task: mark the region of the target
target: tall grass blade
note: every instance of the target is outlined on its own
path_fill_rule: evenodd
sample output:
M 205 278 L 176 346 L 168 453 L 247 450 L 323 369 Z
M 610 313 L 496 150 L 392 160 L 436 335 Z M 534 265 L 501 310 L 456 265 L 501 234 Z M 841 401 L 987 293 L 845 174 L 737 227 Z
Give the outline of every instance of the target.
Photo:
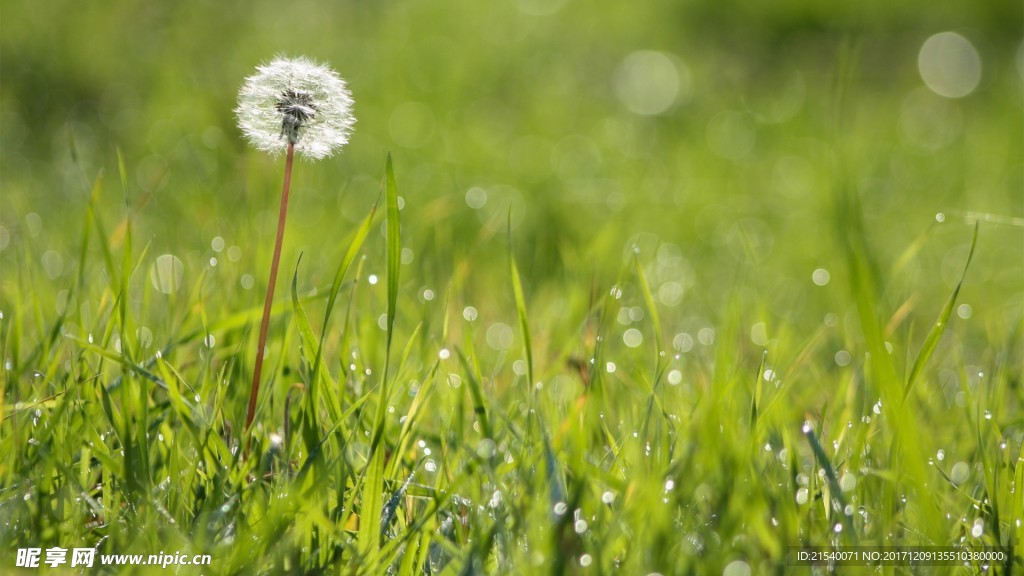
M 400 235 L 400 225 L 397 192 L 391 156 L 388 154 L 382 186 L 385 195 L 387 246 L 387 328 L 385 358 L 385 365 L 383 370 L 368 464 L 364 478 L 358 538 L 359 550 L 364 557 L 375 557 L 380 548 L 380 531 L 383 509 L 384 465 L 384 452 L 380 445 L 384 435 L 387 400 L 389 394 L 388 371 L 391 356 L 397 301 L 401 250 Z
M 534 383 L 534 370 L 531 340 L 526 307 L 520 276 L 517 266 L 513 249 L 511 229 L 511 208 L 508 214 L 508 246 L 511 278 L 520 332 L 523 342 L 523 349 L 526 357 L 528 386 L 532 387 Z
M 329 322 L 334 307 L 344 278 L 352 263 L 359 252 L 368 234 L 379 203 L 379 197 L 359 227 L 335 274 L 329 294 L 328 301 L 326 306 L 319 340 L 316 349 L 316 354 L 313 364 L 311 379 L 311 385 L 319 389 L 317 385 L 321 371 L 324 343 Z M 333 418 L 338 419 L 340 415 L 339 395 L 329 395 L 328 405 L 331 409 Z M 317 405 L 315 393 L 311 394 L 313 405 Z M 330 379 L 328 375 L 329 384 L 336 386 Z
M 652 384 L 652 390 L 656 388 L 661 379 L 663 370 L 663 338 L 660 317 L 645 273 L 639 257 L 639 250 L 637 247 L 634 251 L 634 260 L 638 279 L 646 306 L 651 317 L 654 335 L 655 347 L 654 355 L 655 357 L 655 365 L 654 376 Z
M 906 384 L 903 396 L 904 401 L 908 397 L 928 361 L 931 357 L 945 329 L 954 307 L 965 278 L 977 245 L 979 226 L 979 222 L 976 222 L 974 228 L 969 252 L 959 279 L 956 285 L 939 314 L 938 318 L 926 338 L 916 358 Z

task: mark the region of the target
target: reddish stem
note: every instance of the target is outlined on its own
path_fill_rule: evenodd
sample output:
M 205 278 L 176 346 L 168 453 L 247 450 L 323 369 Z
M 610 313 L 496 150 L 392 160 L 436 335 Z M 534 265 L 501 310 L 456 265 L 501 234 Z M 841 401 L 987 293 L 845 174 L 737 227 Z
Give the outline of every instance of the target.
M 254 419 L 257 402 L 268 329 L 282 246 L 285 226 L 292 168 L 294 155 L 294 145 L 289 143 L 287 153 L 285 172 L 276 239 L 262 319 L 259 337 L 259 341 L 252 383 L 244 432 L 249 439 L 246 444 L 246 454 L 251 443 L 250 430 Z

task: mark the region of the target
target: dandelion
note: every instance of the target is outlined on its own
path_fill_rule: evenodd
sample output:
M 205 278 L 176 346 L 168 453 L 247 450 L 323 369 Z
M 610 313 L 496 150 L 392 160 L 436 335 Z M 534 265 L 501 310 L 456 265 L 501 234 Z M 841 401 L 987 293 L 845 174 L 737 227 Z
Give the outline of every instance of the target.
M 301 155 L 315 160 L 330 156 L 347 142 L 355 120 L 351 112 L 353 101 L 344 81 L 331 69 L 305 58 L 288 59 L 276 58 L 268 64 L 257 67 L 257 74 L 247 78 L 240 92 L 236 113 L 241 131 L 255 148 L 276 155 L 287 151 L 292 147 Z
M 261 325 L 245 428 L 248 433 L 254 419 L 274 290 L 276 282 L 285 224 L 293 161 L 295 152 L 314 160 L 330 156 L 348 142 L 355 120 L 351 110 L 353 101 L 344 81 L 332 69 L 305 58 L 290 59 L 279 57 L 258 68 L 256 74 L 247 78 L 240 91 L 236 112 L 240 130 L 255 148 L 275 155 L 286 152 L 286 162 L 277 233 Z

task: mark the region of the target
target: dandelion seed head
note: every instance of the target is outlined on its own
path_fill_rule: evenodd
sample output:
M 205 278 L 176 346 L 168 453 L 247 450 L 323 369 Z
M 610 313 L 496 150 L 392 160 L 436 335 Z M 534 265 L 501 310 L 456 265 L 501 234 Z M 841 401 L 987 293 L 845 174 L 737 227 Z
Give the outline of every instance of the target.
M 330 68 L 304 57 L 294 58 L 276 57 L 268 63 L 257 67 L 257 73 L 247 78 L 240 91 L 236 112 L 239 127 L 246 138 L 256 149 L 276 155 L 286 151 L 290 142 L 301 156 L 316 160 L 330 156 L 347 143 L 355 122 L 352 112 L 353 100 L 344 80 Z

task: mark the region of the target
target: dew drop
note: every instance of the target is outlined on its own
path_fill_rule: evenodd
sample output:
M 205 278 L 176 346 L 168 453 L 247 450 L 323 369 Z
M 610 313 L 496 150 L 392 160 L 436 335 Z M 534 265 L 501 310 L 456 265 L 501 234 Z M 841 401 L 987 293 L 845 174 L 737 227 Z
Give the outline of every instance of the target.
M 796 502 L 801 505 L 806 504 L 809 498 L 809 490 L 806 488 L 799 488 L 796 493 Z
M 971 531 L 971 536 L 975 538 L 979 538 L 983 535 L 984 531 L 984 524 L 983 520 L 979 518 L 975 520 L 972 526 Z

